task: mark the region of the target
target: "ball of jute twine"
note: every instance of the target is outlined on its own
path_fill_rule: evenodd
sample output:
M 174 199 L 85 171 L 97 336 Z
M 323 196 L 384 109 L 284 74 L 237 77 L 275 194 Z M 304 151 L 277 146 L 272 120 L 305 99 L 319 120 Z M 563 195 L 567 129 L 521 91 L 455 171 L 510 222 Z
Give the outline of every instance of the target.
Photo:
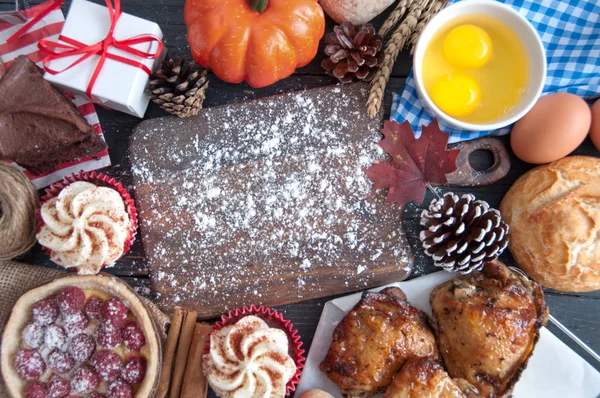
M 380 36 L 385 37 L 395 27 L 398 22 L 402 21 L 388 40 L 384 52 L 384 60 L 382 65 L 376 73 L 371 81 L 371 88 L 367 106 L 368 114 L 372 117 L 377 115 L 381 107 L 386 87 L 392 72 L 393 66 L 401 50 L 406 47 L 410 47 L 414 46 L 425 24 L 440 10 L 444 7 L 448 0 L 400 0 L 395 9 L 388 17 L 378 32 Z
M 22 172 L 11 166 L 0 162 L 0 261 L 14 259 L 26 253 L 35 243 L 36 211 L 39 205 L 38 194 L 34 187 L 29 180 Z

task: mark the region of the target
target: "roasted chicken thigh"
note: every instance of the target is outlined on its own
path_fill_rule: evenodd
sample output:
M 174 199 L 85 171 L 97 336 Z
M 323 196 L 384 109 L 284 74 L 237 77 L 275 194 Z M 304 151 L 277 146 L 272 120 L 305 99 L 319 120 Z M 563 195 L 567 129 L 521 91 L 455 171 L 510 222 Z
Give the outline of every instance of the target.
M 483 271 L 456 278 L 435 288 L 430 295 L 430 301 L 435 322 L 439 349 L 449 374 L 453 379 L 464 379 L 478 390 L 481 397 L 501 397 L 510 392 L 525 367 L 539 336 L 539 329 L 546 323 L 548 312 L 541 287 L 535 282 L 526 280 L 519 275 L 511 271 L 502 263 L 496 261 L 485 265 Z
M 352 398 L 367 397 L 383 390 L 391 384 L 392 378 L 409 358 L 429 356 L 438 357 L 434 336 L 427 315 L 409 304 L 401 289 L 393 287 L 377 293 L 365 292 L 361 300 L 340 322 L 333 333 L 333 340 L 328 352 L 320 367 L 341 389 L 344 396 Z
M 459 387 L 449 376 L 443 368 L 438 362 L 427 357 L 410 359 L 405 363 L 399 373 L 394 376 L 392 383 L 385 393 L 384 398 L 467 398 Z

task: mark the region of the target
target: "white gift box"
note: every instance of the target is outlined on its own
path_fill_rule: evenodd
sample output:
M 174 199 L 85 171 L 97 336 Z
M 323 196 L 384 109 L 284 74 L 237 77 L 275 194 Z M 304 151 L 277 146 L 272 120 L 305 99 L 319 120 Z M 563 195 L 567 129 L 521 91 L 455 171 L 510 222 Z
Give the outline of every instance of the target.
M 142 69 L 107 57 L 105 62 L 93 86 L 91 94 L 94 100 L 109 108 L 142 118 L 147 108 L 150 98 L 144 91 L 149 79 L 148 74 Z M 104 40 L 108 34 L 111 23 L 108 8 L 83 0 L 73 0 L 70 7 L 61 35 L 87 45 L 93 45 Z M 100 55 L 93 55 L 82 62 L 57 74 L 45 73 L 45 79 L 56 86 L 75 93 L 85 95 L 91 79 L 100 59 Z M 123 12 L 115 26 L 113 37 L 117 40 L 126 40 L 141 35 L 153 35 L 162 41 L 163 35 L 158 24 L 127 14 Z M 131 59 L 143 64 L 151 71 L 163 60 L 166 52 L 165 48 L 157 59 L 146 59 L 110 46 L 107 53 Z M 59 71 L 67 68 L 81 57 L 81 54 L 51 60 L 45 66 L 49 69 Z M 156 42 L 147 42 L 130 46 L 144 52 L 155 53 L 160 45 Z

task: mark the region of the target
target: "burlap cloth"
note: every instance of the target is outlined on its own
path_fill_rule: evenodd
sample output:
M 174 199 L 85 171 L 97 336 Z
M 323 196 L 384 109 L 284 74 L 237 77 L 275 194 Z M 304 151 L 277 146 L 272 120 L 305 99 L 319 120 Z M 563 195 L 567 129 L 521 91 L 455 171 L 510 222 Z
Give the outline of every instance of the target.
M 2 331 L 8 319 L 12 309 L 17 300 L 26 292 L 35 287 L 50 281 L 64 274 L 64 271 L 39 267 L 12 261 L 0 262 L 0 324 Z M 142 297 L 142 300 L 149 310 L 155 322 L 160 337 L 163 342 L 166 338 L 166 330 L 170 320 L 168 316 L 158 309 L 158 307 L 148 299 Z M 0 377 L 0 398 L 10 398 L 5 389 L 3 380 Z

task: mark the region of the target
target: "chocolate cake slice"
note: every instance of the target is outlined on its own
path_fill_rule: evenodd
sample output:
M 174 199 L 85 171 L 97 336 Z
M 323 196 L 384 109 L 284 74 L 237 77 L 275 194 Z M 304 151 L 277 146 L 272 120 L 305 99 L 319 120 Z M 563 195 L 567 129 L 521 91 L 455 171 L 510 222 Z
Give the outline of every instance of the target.
M 79 112 L 70 99 L 56 89 L 43 78 L 42 70 L 25 56 L 20 56 L 14 62 L 8 71 L 0 80 L 0 159 L 11 160 L 37 174 L 42 174 L 56 168 L 59 164 L 86 156 L 95 155 L 107 148 L 106 144 Z

